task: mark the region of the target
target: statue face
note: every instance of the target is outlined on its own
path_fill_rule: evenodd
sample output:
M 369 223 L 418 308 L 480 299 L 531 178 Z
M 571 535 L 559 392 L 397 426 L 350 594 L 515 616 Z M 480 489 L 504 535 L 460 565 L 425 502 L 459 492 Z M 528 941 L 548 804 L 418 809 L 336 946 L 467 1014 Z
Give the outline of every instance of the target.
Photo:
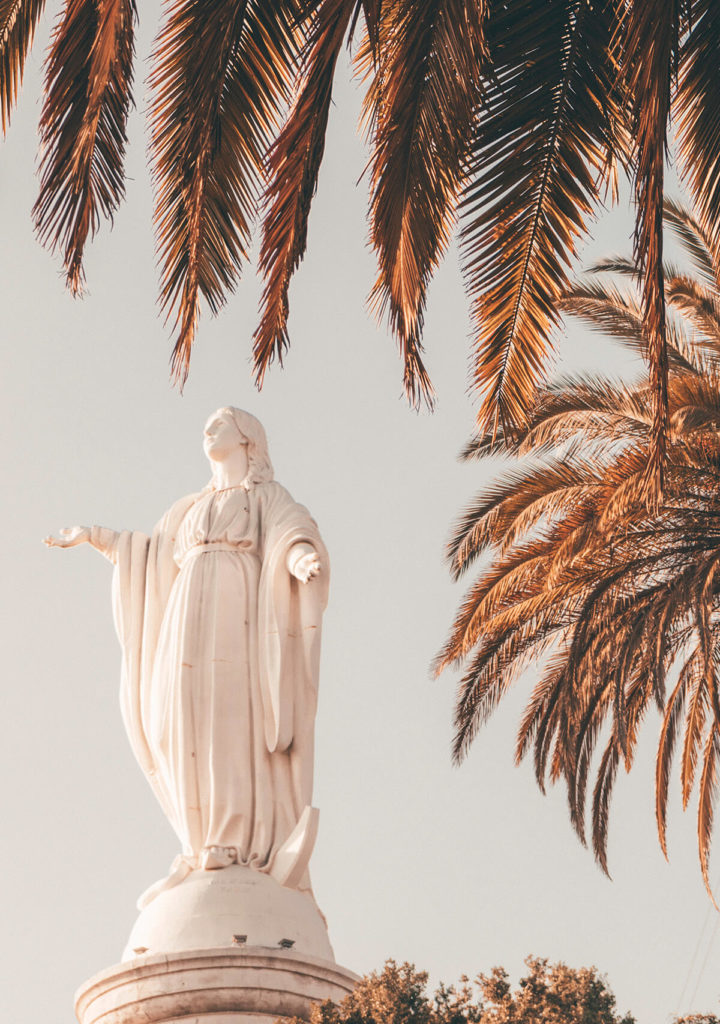
M 204 438 L 203 445 L 206 456 L 213 461 L 222 461 L 241 446 L 247 446 L 247 441 L 240 433 L 232 418 L 226 412 L 220 412 L 212 415 L 207 422 L 204 431 Z

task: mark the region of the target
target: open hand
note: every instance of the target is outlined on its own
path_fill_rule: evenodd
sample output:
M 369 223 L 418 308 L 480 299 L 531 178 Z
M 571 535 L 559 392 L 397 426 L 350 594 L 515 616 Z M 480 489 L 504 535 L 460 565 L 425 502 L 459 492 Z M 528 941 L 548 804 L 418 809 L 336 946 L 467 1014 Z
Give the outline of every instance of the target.
M 293 567 L 293 575 L 301 582 L 306 583 L 312 578 L 319 574 L 321 570 L 320 561 L 316 551 L 312 550 L 297 560 Z
M 90 528 L 82 526 L 73 526 L 75 527 L 60 529 L 58 537 L 50 535 L 43 539 L 43 543 L 50 548 L 54 546 L 64 548 L 73 547 L 90 541 Z

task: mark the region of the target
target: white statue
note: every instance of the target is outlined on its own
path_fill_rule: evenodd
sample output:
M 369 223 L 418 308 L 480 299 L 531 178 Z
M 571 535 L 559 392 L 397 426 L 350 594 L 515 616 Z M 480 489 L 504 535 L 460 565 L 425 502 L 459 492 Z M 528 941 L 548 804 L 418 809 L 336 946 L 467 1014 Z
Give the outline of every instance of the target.
M 317 830 L 317 811 L 311 807 L 314 720 L 316 708 L 321 621 L 327 598 L 328 558 L 314 520 L 273 478 L 264 429 L 252 414 L 226 407 L 211 416 L 205 427 L 204 448 L 212 466 L 212 481 L 201 491 L 176 501 L 151 534 L 76 526 L 44 541 L 50 546 L 69 547 L 88 542 L 114 563 L 114 616 L 123 652 L 121 707 L 133 751 L 183 846 L 170 877 L 148 891 L 145 902 L 195 869 L 220 869 L 236 862 L 268 874 L 289 888 L 309 889 L 307 865 Z

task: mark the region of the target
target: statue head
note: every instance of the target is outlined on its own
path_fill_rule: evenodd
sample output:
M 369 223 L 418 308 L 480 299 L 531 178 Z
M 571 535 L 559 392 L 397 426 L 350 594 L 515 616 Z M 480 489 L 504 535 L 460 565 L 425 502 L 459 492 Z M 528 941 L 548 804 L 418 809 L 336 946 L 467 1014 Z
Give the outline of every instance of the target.
M 248 412 L 234 407 L 224 407 L 217 410 L 209 419 L 208 426 L 218 424 L 220 428 L 215 437 L 210 438 L 206 427 L 205 451 L 214 466 L 223 460 L 232 449 L 241 446 L 247 446 L 248 470 L 242 485 L 248 490 L 255 484 L 271 481 L 274 475 L 268 451 L 266 434 L 262 425 L 257 418 Z

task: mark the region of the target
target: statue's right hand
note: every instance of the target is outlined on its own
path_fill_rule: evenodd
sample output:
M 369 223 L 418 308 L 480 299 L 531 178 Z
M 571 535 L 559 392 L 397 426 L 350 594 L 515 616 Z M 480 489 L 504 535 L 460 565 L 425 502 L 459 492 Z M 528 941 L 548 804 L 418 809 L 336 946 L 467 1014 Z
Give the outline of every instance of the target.
M 43 541 L 47 547 L 54 547 L 69 548 L 90 541 L 91 532 L 89 527 L 79 526 L 75 526 L 70 528 L 60 529 L 58 538 L 49 534 Z

